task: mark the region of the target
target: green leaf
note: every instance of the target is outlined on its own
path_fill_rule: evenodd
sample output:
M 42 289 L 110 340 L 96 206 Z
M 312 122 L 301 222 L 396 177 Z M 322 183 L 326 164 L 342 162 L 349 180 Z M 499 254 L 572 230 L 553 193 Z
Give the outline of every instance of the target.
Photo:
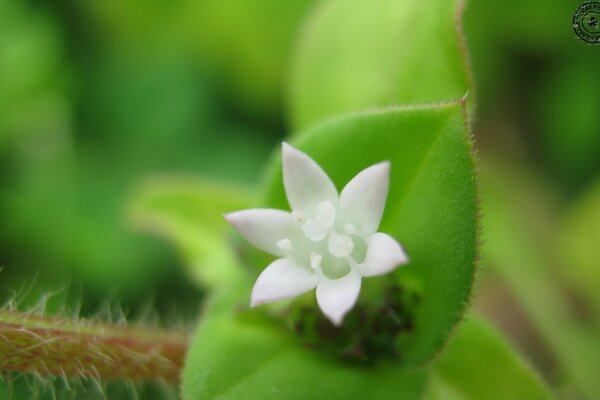
M 29 141 L 45 141 L 55 143 L 55 147 L 61 147 L 69 128 L 70 109 L 64 98 L 64 89 L 65 67 L 61 30 L 52 12 L 47 9 L 36 7 L 20 1 L 5 0 L 0 9 L 0 69 L 2 76 L 0 83 L 0 148 L 4 147 L 11 140 L 20 136 Z
M 235 0 L 204 0 L 201 1 L 186 2 L 178 22 L 184 21 L 186 28 L 186 36 L 199 55 L 203 57 L 203 61 L 217 72 L 222 91 L 231 96 L 230 102 L 242 107 L 249 115 L 273 118 L 277 118 L 282 106 L 286 75 L 292 51 L 294 38 L 303 17 L 315 0 L 265 0 L 257 1 Z
M 425 4 L 416 0 L 329 0 L 320 4 L 308 21 L 297 49 L 292 70 L 290 108 L 293 127 L 305 127 L 323 118 L 343 112 L 394 104 L 411 104 L 452 100 L 462 98 L 470 87 L 466 66 L 463 56 L 464 49 L 456 18 L 461 15 L 460 0 L 436 0 Z
M 590 58 L 582 62 L 577 62 L 579 57 L 570 56 L 562 58 L 563 63 L 555 66 L 551 74 L 543 83 L 544 85 L 538 94 L 539 98 L 535 103 L 539 109 L 537 119 L 539 120 L 542 145 L 552 165 L 567 184 L 579 183 L 584 181 L 600 169 L 600 158 L 597 153 L 600 148 L 600 133 L 595 118 L 591 118 L 600 108 L 600 98 L 594 90 L 590 90 L 590 76 L 594 76 L 600 68 L 600 58 Z
M 507 399 L 516 400 L 549 400 L 553 397 L 536 372 L 527 363 L 493 327 L 480 318 L 470 315 L 468 320 L 462 324 L 443 355 L 433 368 L 424 400 L 503 400 Z
M 245 312 L 224 313 L 213 310 L 203 320 L 191 346 L 183 373 L 183 396 L 185 400 L 225 399 L 246 400 L 281 400 L 329 399 L 360 400 L 371 398 L 380 400 L 393 399 L 418 399 L 424 386 L 426 375 L 424 371 L 412 371 L 390 364 L 382 364 L 366 367 L 343 363 L 305 346 L 295 340 L 293 333 L 271 322 L 259 319 L 256 314 Z M 238 310 L 246 308 L 245 304 L 237 306 Z M 232 308 L 227 304 L 226 309 Z
M 223 217 L 223 213 L 249 208 L 254 201 L 253 193 L 247 188 L 204 181 L 178 176 L 152 178 L 141 187 L 132 202 L 131 215 L 133 221 L 139 228 L 159 235 L 166 238 L 179 250 L 195 281 L 200 284 L 212 287 L 220 285 L 230 285 L 241 272 L 226 240 L 230 229 Z
M 494 269 L 507 284 L 545 344 L 552 352 L 558 363 L 559 372 L 567 385 L 571 385 L 581 398 L 594 399 L 600 391 L 600 382 L 596 373 L 600 370 L 600 344 L 597 339 L 597 333 L 590 329 L 578 318 L 576 310 L 550 267 L 556 260 L 552 249 L 546 247 L 532 225 L 539 224 L 542 216 L 541 209 L 545 208 L 550 196 L 541 190 L 524 165 L 515 165 L 510 168 L 504 162 L 500 168 L 488 162 L 483 169 L 483 223 L 486 239 L 483 254 L 487 264 L 492 264 Z
M 592 314 L 596 319 L 596 323 L 600 323 L 600 267 L 600 246 L 598 246 L 598 234 L 600 230 L 600 177 L 593 184 L 570 205 L 558 229 L 555 247 L 558 251 L 560 261 L 558 271 L 575 292 L 585 300 L 593 310 Z
M 451 330 L 461 317 L 470 299 L 477 252 L 477 201 L 473 160 L 464 117 L 464 103 L 457 102 L 408 108 L 393 108 L 350 115 L 332 120 L 303 133 L 295 145 L 315 159 L 329 175 L 339 190 L 355 175 L 364 168 L 383 160 L 391 161 L 390 189 L 386 208 L 380 230 L 394 236 L 405 248 L 411 260 L 409 264 L 397 270 L 392 277 L 373 278 L 399 282 L 420 292 L 422 298 L 417 308 L 413 331 L 402 349 L 404 362 L 411 365 L 425 363 L 442 346 Z M 281 164 L 279 157 L 274 163 L 268 187 L 266 206 L 289 210 L 282 183 Z

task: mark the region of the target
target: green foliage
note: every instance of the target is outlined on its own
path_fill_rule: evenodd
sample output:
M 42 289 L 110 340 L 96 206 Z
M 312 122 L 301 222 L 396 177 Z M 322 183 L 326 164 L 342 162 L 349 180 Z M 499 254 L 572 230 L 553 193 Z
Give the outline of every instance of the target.
M 596 323 L 600 323 L 600 292 L 597 287 L 600 280 L 600 246 L 598 246 L 598 234 L 600 230 L 600 179 L 597 180 L 569 206 L 557 230 L 555 246 L 560 262 L 558 271 L 577 295 L 584 299 L 590 308 L 592 318 L 596 319 Z
M 411 104 L 444 101 L 462 98 L 470 87 L 464 58 L 462 38 L 458 29 L 460 18 L 459 0 L 430 2 L 425 5 L 413 0 L 342 0 L 329 0 L 322 3 L 317 7 L 308 20 L 298 45 L 292 70 L 290 108 L 291 120 L 294 127 L 305 127 L 324 118 L 343 112 L 395 104 Z
M 500 334 L 481 318 L 470 314 L 467 320 L 460 326 L 445 352 L 433 368 L 424 400 L 504 400 L 508 399 L 519 400 L 549 400 L 553 397 L 538 375 L 525 360 L 517 354 Z
M 341 363 L 309 348 L 303 346 L 278 323 L 252 313 L 220 312 L 206 313 L 192 344 L 183 377 L 183 399 L 188 400 L 215 399 L 260 400 L 279 399 L 301 400 L 317 398 L 358 400 L 367 398 L 384 399 L 417 399 L 424 385 L 426 376 L 424 372 L 410 371 L 393 364 L 383 364 L 367 368 L 360 368 L 355 365 Z M 236 306 L 230 302 L 226 308 L 241 309 L 245 304 Z
M 571 19 L 578 6 L 585 2 L 567 2 L 559 0 L 509 0 L 498 2 L 471 0 L 465 10 L 463 21 L 471 56 L 473 73 L 477 82 L 477 112 L 480 125 L 477 134 L 481 139 L 497 140 L 492 153 L 507 151 L 513 154 L 522 153 L 570 190 L 585 183 L 600 168 L 600 158 L 597 150 L 600 146 L 600 132 L 594 124 L 594 115 L 600 106 L 600 97 L 595 95 L 600 85 L 599 76 L 596 72 L 600 67 L 595 46 L 590 46 L 577 38 L 571 25 Z
M 64 78 L 62 69 L 64 61 L 60 29 L 53 18 L 47 13 L 16 0 L 5 0 L 0 9 L 0 78 L 0 148 L 6 145 L 7 141 L 19 135 L 24 135 L 30 140 L 45 142 L 59 136 L 68 123 L 68 110 L 63 98 L 64 84 L 58 78 Z M 31 115 L 37 116 L 32 120 Z
M 130 224 L 166 239 L 177 251 L 190 276 L 213 300 L 202 319 L 182 374 L 185 399 L 367 399 L 547 399 L 551 397 L 538 377 L 493 328 L 476 318 L 459 324 L 470 302 L 477 256 L 477 201 L 473 160 L 466 115 L 472 111 L 472 94 L 460 101 L 472 88 L 461 31 L 463 0 L 420 2 L 413 0 L 229 0 L 41 2 L 6 0 L 0 8 L 0 215 L 1 289 L 14 288 L 32 277 L 31 269 L 43 269 L 22 303 L 61 317 L 61 302 L 74 309 L 95 295 L 101 304 L 108 289 L 138 305 L 149 292 L 170 300 L 179 295 L 179 286 L 171 288 L 178 264 L 163 242 L 132 232 Z M 364 282 L 359 302 L 346 320 L 343 334 L 325 344 L 317 329 L 286 326 L 297 310 L 280 304 L 249 311 L 247 305 L 253 279 L 266 264 L 235 240 L 221 213 L 257 206 L 287 209 L 278 157 L 273 157 L 262 202 L 251 187 L 275 143 L 282 141 L 284 123 L 293 128 L 298 147 L 317 159 L 339 188 L 363 168 L 384 159 L 392 162 L 390 196 L 381 229 L 400 240 L 412 261 L 392 274 Z M 491 2 L 471 0 L 468 11 L 469 44 L 473 44 L 482 132 L 491 131 L 514 153 L 532 143 L 568 188 L 581 186 L 597 170 L 599 136 L 593 116 L 598 108 L 596 49 L 577 42 L 568 24 L 575 5 L 558 0 Z M 511 172 L 506 165 L 486 173 L 486 258 L 510 290 L 557 363 L 555 381 L 559 389 L 592 399 L 600 392 L 597 375 L 600 368 L 597 315 L 600 310 L 597 239 L 600 200 L 598 186 L 587 190 L 570 206 L 560 224 L 542 224 L 546 193 L 521 168 Z M 61 355 L 60 339 L 49 333 L 1 342 L 19 366 L 27 362 L 21 356 L 49 348 L 48 360 Z M 84 282 L 79 294 L 59 294 L 60 300 L 33 304 L 72 275 Z M 325 349 L 328 344 L 346 349 L 348 343 L 376 351 L 360 363 Z M 45 380 L 44 398 L 72 393 L 67 379 Z M 389 318 L 381 298 L 395 289 L 394 319 Z M 315 317 L 313 292 L 294 304 Z M 16 398 L 32 398 L 26 381 L 16 383 Z M 134 397 L 138 390 L 133 383 L 129 393 L 105 391 L 107 398 Z M 130 357 L 133 365 L 146 354 L 116 351 L 113 358 Z M 173 319 L 183 318 L 185 306 L 174 308 Z M 112 384 L 91 379 L 88 386 L 108 387 Z M 73 350 L 84 358 L 86 346 Z M 25 349 L 8 348 L 20 341 Z M 156 397 L 152 390 L 139 396 Z M 54 361 L 55 369 L 68 365 Z
M 80 124 L 88 134 L 75 136 L 71 131 L 60 132 L 61 140 L 48 135 L 32 140 L 25 135 L 15 138 L 15 151 L 7 158 L 8 170 L 18 171 L 0 196 L 0 209 L 5 214 L 3 222 L 6 229 L 0 235 L 12 247 L 36 248 L 23 261 L 35 269 L 49 269 L 80 277 L 86 286 L 97 292 L 113 290 L 124 293 L 124 297 L 134 298 L 146 291 L 152 291 L 157 282 L 177 270 L 169 268 L 176 261 L 162 242 L 133 232 L 126 218 L 126 204 L 135 185 L 146 174 L 159 170 L 189 170 L 224 179 L 242 181 L 255 180 L 262 163 L 269 151 L 271 139 L 261 136 L 261 131 L 214 116 L 213 101 L 204 74 L 187 67 L 181 60 L 174 58 L 166 62 L 149 55 L 137 60 L 126 58 L 95 64 L 89 73 L 93 76 L 82 96 L 81 114 L 86 118 Z M 209 235 L 206 245 L 214 239 Z
M 597 378 L 597 372 L 600 368 L 600 345 L 597 340 L 597 334 L 584 325 L 575 314 L 568 298 L 549 266 L 556 262 L 555 253 L 543 251 L 543 239 L 536 235 L 531 225 L 523 226 L 522 220 L 540 220 L 542 215 L 539 211 L 545 206 L 549 196 L 537 187 L 535 179 L 523 173 L 524 167 L 512 171 L 505 166 L 499 169 L 490 163 L 484 169 L 486 173 L 483 178 L 483 216 L 483 224 L 487 240 L 482 252 L 487 263 L 492 263 L 494 268 L 507 283 L 546 345 L 550 348 L 557 359 L 566 378 L 563 384 L 567 388 L 573 387 L 575 392 L 586 398 L 593 399 L 600 390 L 600 384 Z M 572 268 L 570 259 L 568 264 L 563 268 Z
M 417 308 L 414 331 L 401 350 L 404 362 L 411 365 L 425 363 L 440 348 L 464 311 L 470 299 L 477 252 L 477 201 L 472 153 L 464 118 L 464 104 L 458 102 L 413 108 L 392 108 L 370 112 L 353 114 L 328 121 L 300 135 L 295 145 L 312 156 L 329 175 L 339 190 L 357 173 L 365 167 L 384 160 L 391 161 L 390 191 L 385 212 L 380 230 L 394 236 L 405 248 L 411 260 L 409 264 L 399 269 L 391 279 L 403 286 L 413 287 L 420 292 L 422 301 Z M 274 159 L 265 204 L 280 209 L 288 209 L 282 183 L 280 159 Z
M 542 144 L 552 166 L 558 172 L 561 177 L 566 178 L 570 187 L 580 183 L 600 169 L 600 157 L 598 157 L 600 146 L 600 130 L 597 124 L 597 119 L 593 117 L 600 108 L 600 97 L 594 87 L 598 87 L 590 80 L 600 68 L 600 58 L 590 58 L 589 62 L 581 63 L 568 62 L 573 58 L 569 57 L 565 61 L 554 66 L 539 93 L 538 106 L 538 122 L 543 133 Z
M 88 19 L 88 23 L 111 28 L 102 32 L 118 50 L 119 54 L 139 51 L 151 43 L 169 55 L 188 54 L 190 64 L 210 71 L 219 92 L 219 97 L 247 117 L 275 122 L 281 122 L 286 79 L 292 47 L 299 26 L 306 12 L 316 0 L 288 0 L 284 2 L 277 0 L 246 1 L 242 0 L 185 0 L 177 2 L 160 2 L 107 0 L 87 2 L 76 6 L 82 8 L 82 18 Z
M 193 279 L 199 284 L 213 288 L 230 285 L 241 272 L 227 241 L 230 227 L 222 216 L 227 211 L 249 208 L 255 202 L 253 194 L 248 188 L 220 183 L 204 181 L 181 176 L 163 176 L 148 180 L 139 190 L 132 202 L 131 214 L 134 223 L 141 229 L 158 234 L 171 242 L 179 251 Z
M 222 87 L 231 96 L 231 100 L 252 115 L 272 118 L 281 113 L 285 90 L 285 82 L 289 65 L 289 59 L 298 26 L 307 10 L 317 0 L 265 0 L 250 2 L 243 0 L 209 0 L 205 1 L 189 1 L 185 12 L 189 21 L 188 34 L 193 46 L 209 65 L 217 71 Z

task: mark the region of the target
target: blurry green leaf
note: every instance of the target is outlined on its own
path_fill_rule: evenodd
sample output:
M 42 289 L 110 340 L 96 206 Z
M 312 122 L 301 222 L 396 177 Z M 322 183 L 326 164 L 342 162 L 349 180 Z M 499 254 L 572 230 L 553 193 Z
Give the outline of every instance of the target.
M 61 35 L 58 25 L 51 15 L 38 7 L 33 7 L 24 1 L 4 0 L 0 10 L 0 148 L 9 137 L 32 134 L 37 141 L 39 136 L 51 142 L 54 136 L 63 135 L 68 126 L 69 111 L 62 92 L 64 73 L 62 62 L 63 54 Z
M 524 172 L 525 166 L 514 166 L 510 170 L 505 162 L 502 168 L 494 168 L 493 164 L 485 164 L 483 179 L 483 223 L 486 239 L 483 249 L 484 256 L 507 283 L 547 346 L 551 349 L 559 363 L 568 383 L 574 386 L 584 398 L 594 399 L 600 391 L 600 383 L 596 373 L 600 370 L 600 343 L 597 339 L 597 334 L 580 322 L 571 307 L 565 292 L 552 274 L 553 269 L 549 266 L 557 261 L 552 258 L 552 252 L 545 250 L 539 242 L 532 228 L 539 216 L 539 210 L 544 207 L 548 199 L 544 193 L 539 191 L 535 181 Z
M 90 133 L 82 139 L 93 140 L 94 151 L 100 145 L 112 145 L 114 151 L 120 151 L 135 159 L 144 157 L 153 160 L 162 160 L 175 151 L 181 152 L 197 138 L 202 135 L 203 130 L 215 123 L 213 116 L 215 109 L 214 91 L 210 88 L 209 79 L 205 72 L 193 67 L 187 58 L 180 56 L 168 56 L 163 53 L 156 54 L 148 51 L 135 53 L 130 55 L 114 54 L 98 58 L 93 64 L 85 69 L 85 86 L 82 95 L 82 129 Z
M 179 57 L 162 58 L 153 54 L 142 56 L 136 53 L 136 57 L 123 57 L 100 61 L 91 69 L 82 109 L 84 117 L 83 129 L 93 134 L 85 135 L 80 142 L 85 163 L 98 162 L 98 152 L 103 151 L 110 152 L 116 162 L 120 162 L 120 175 L 138 175 L 156 171 L 170 170 L 197 171 L 207 176 L 243 181 L 255 181 L 276 140 L 268 130 L 258 129 L 247 123 L 229 120 L 217 113 L 216 96 L 206 73 L 191 66 L 188 61 Z
M 539 81 L 547 78 L 544 73 L 546 67 L 552 67 L 556 60 L 572 60 L 579 63 L 587 56 L 585 46 L 578 46 L 570 24 L 565 24 L 565 18 L 571 18 L 578 4 L 559 0 L 509 0 L 498 2 L 483 0 L 468 0 L 463 19 L 473 73 L 477 81 L 477 108 L 479 118 L 490 113 L 501 111 L 515 112 L 509 105 L 527 103 L 526 90 L 537 91 Z M 582 47 L 576 57 L 573 52 L 577 53 L 576 47 Z
M 111 159 L 111 166 L 116 173 L 107 174 L 106 160 L 102 159 L 99 168 L 89 162 L 79 164 L 65 160 L 49 159 L 20 169 L 19 179 L 11 182 L 8 189 L 0 194 L 0 210 L 3 215 L 4 230 L 0 234 L 1 243 L 14 252 L 20 252 L 17 265 L 28 265 L 34 269 L 43 269 L 74 272 L 90 291 L 112 291 L 130 299 L 149 289 L 155 283 L 170 273 L 164 268 L 172 259 L 167 248 L 158 240 L 133 234 L 123 215 L 124 202 L 128 193 L 127 176 Z
M 251 207 L 255 200 L 252 192 L 247 188 L 209 182 L 174 176 L 148 180 L 139 190 L 133 201 L 131 215 L 134 222 L 141 229 L 155 233 L 166 238 L 178 249 L 196 282 L 213 287 L 220 285 L 230 285 L 234 278 L 242 272 L 236 268 L 237 264 L 231 251 L 231 247 L 227 242 L 229 226 L 223 217 L 224 213 Z
M 547 400 L 554 398 L 533 369 L 527 363 L 493 327 L 476 316 L 471 315 L 458 329 L 455 336 L 451 340 L 445 352 L 433 368 L 424 400 L 434 400 Z
M 570 205 L 557 232 L 557 241 L 555 247 L 558 251 L 560 258 L 560 266 L 559 271 L 564 278 L 572 287 L 576 293 L 587 301 L 593 310 L 592 314 L 596 316 L 596 322 L 600 322 L 600 247 L 599 243 L 600 231 L 600 178 Z
M 234 0 L 188 0 L 169 2 L 136 0 L 125 2 L 117 0 L 106 0 L 81 3 L 83 10 L 80 14 L 89 24 L 104 28 L 105 42 L 128 53 L 145 48 L 154 50 L 159 49 L 169 58 L 173 54 L 185 54 L 193 56 L 192 64 L 207 66 L 216 74 L 214 82 L 220 89 L 219 96 L 251 118 L 264 118 L 279 121 L 283 102 L 285 80 L 293 43 L 301 20 L 309 8 L 316 0 L 266 0 L 256 1 Z
M 464 57 L 464 48 L 457 23 L 460 12 L 458 0 L 438 0 L 424 4 L 415 0 L 331 0 L 321 3 L 310 17 L 297 48 L 292 72 L 290 106 L 293 127 L 304 127 L 325 117 L 354 110 L 394 104 L 409 104 L 453 100 L 462 98 L 470 87 Z
M 569 56 L 566 63 L 558 64 L 546 80 L 543 88 L 539 92 L 539 108 L 538 118 L 543 135 L 541 139 L 551 163 L 558 170 L 560 175 L 571 184 L 581 182 L 591 174 L 597 172 L 600 167 L 600 129 L 598 125 L 598 119 L 593 117 L 600 109 L 600 104 L 598 72 L 600 68 L 600 58 L 579 59 L 575 62 L 573 58 Z
M 293 42 L 301 20 L 309 7 L 316 0 L 265 0 L 257 1 L 235 0 L 206 0 L 202 1 L 188 1 L 183 15 L 188 27 L 187 36 L 193 46 L 203 58 L 203 62 L 213 67 L 219 75 L 221 86 L 227 94 L 233 95 L 232 103 L 242 106 L 250 115 L 262 117 L 278 118 L 277 113 L 281 111 L 283 102 L 285 80 Z
M 132 189 L 142 177 L 157 170 L 192 170 L 216 177 L 246 181 L 255 180 L 272 147 L 272 141 L 263 132 L 240 123 L 231 123 L 215 116 L 205 76 L 177 58 L 166 60 L 147 55 L 139 59 L 131 57 L 101 59 L 88 69 L 79 107 L 79 133 L 73 142 L 54 133 L 53 126 L 44 125 L 40 135 L 19 136 L 7 156 L 2 159 L 9 177 L 0 196 L 0 206 L 4 228 L 0 234 L 0 242 L 6 254 L 8 249 L 18 265 L 41 269 L 70 271 L 79 277 L 87 288 L 92 287 L 98 291 L 121 292 L 130 299 L 156 289 L 156 285 L 177 272 L 172 266 L 176 262 L 163 241 L 131 232 L 124 213 Z M 27 115 L 30 120 L 48 121 L 38 115 Z M 215 239 L 211 236 L 204 241 L 206 245 Z
M 326 399 L 330 400 L 399 399 L 407 400 L 419 398 L 427 373 L 407 370 L 395 365 L 381 363 L 368 367 L 343 363 L 306 346 L 295 340 L 293 333 L 270 321 L 260 319 L 256 314 L 240 312 L 217 312 L 213 310 L 203 320 L 190 348 L 183 374 L 182 392 L 185 400 L 224 399 L 239 400 L 281 400 Z M 246 308 L 246 303 L 232 307 L 238 310 Z M 227 308 L 232 308 L 230 303 Z
M 471 295 L 477 250 L 477 203 L 472 153 L 464 118 L 464 104 L 459 102 L 440 105 L 388 109 L 354 114 L 331 120 L 302 134 L 301 139 L 294 144 L 314 158 L 329 175 L 339 190 L 356 174 L 364 168 L 385 159 L 391 162 L 390 189 L 386 208 L 380 230 L 394 236 L 405 247 L 411 263 L 395 271 L 394 278 L 382 277 L 377 279 L 395 280 L 420 292 L 422 299 L 417 308 L 414 329 L 401 350 L 404 362 L 411 365 L 425 363 L 442 346 L 448 335 L 463 313 Z M 267 205 L 281 209 L 288 209 L 282 182 L 280 159 L 274 160 L 267 193 Z

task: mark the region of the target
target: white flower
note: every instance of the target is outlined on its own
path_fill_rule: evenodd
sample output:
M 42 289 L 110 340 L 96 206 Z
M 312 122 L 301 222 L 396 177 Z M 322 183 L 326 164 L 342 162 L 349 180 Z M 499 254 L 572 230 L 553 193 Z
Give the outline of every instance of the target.
M 304 153 L 283 142 L 283 178 L 288 201 L 293 211 L 289 212 L 273 209 L 250 209 L 231 213 L 224 216 L 242 236 L 253 245 L 269 253 L 281 257 L 273 262 L 261 273 L 254 286 L 251 298 L 251 306 L 296 296 L 316 288 L 317 301 L 323 313 L 336 325 L 340 325 L 345 315 L 354 305 L 360 291 L 362 277 L 368 277 L 387 273 L 409 260 L 401 246 L 389 235 L 377 232 L 384 210 L 389 184 L 389 162 L 383 162 L 364 169 L 346 185 L 339 196 L 333 183 L 317 163 Z

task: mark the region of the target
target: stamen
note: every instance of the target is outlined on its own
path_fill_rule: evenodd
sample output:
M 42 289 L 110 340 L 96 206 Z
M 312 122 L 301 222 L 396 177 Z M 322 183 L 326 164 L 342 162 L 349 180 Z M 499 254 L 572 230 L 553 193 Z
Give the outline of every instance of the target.
M 328 243 L 328 249 L 330 253 L 335 257 L 345 257 L 351 254 L 354 248 L 354 244 L 352 239 L 348 236 L 334 233 L 330 235 Z
M 334 206 L 329 202 L 323 202 L 318 204 L 316 214 L 316 220 L 321 224 L 328 228 L 332 227 L 335 221 L 336 214 L 336 210 Z
M 292 211 L 291 215 L 296 221 L 301 223 L 305 221 L 306 217 L 305 214 L 299 211 Z
M 344 233 L 348 235 L 352 235 L 356 233 L 356 228 L 354 225 L 350 223 L 346 223 L 343 228 Z
M 328 228 L 317 221 L 311 218 L 309 218 L 304 224 L 302 228 L 304 233 L 307 238 L 313 241 L 319 241 L 323 239 L 327 234 Z
M 293 246 L 291 240 L 284 238 L 276 243 L 277 247 L 282 250 L 286 250 L 289 251 L 293 250 Z
M 318 269 L 321 267 L 322 257 L 321 255 L 315 252 L 311 252 L 310 257 L 310 264 L 312 269 L 316 271 Z

